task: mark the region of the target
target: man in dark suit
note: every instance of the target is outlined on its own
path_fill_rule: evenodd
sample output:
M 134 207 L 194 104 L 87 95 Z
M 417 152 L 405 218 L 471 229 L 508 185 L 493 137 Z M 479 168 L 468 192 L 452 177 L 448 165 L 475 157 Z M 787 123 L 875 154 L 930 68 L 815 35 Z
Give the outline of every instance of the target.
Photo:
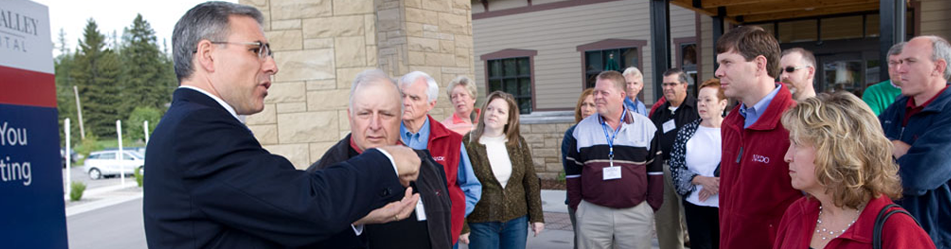
M 147 243 L 150 248 L 284 248 L 316 244 L 334 234 L 352 229 L 355 234 L 362 233 L 363 224 L 374 224 L 406 219 L 415 207 L 420 195 L 412 195 L 411 188 L 402 189 L 417 178 L 420 161 L 415 152 L 405 147 L 392 146 L 369 150 L 349 160 L 313 173 L 296 170 L 288 160 L 264 150 L 248 129 L 238 120 L 237 115 L 250 115 L 263 110 L 263 100 L 271 83 L 270 78 L 278 71 L 261 28 L 263 17 L 259 11 L 251 7 L 226 2 L 207 2 L 193 7 L 176 24 L 173 35 L 175 70 L 181 86 L 174 94 L 172 105 L 154 132 L 147 151 L 143 208 Z

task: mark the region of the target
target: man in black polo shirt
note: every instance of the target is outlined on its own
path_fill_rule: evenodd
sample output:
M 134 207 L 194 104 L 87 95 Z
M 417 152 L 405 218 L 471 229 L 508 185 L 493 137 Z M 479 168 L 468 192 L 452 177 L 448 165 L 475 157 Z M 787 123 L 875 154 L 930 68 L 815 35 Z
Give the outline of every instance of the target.
M 662 89 L 667 102 L 663 103 L 650 118 L 657 128 L 657 133 L 655 137 L 659 140 L 664 162 L 664 175 L 665 189 L 674 189 L 672 182 L 669 166 L 667 162 L 670 158 L 670 152 L 679 129 L 686 124 L 699 119 L 699 115 L 696 108 L 697 99 L 693 96 L 688 96 L 687 91 L 689 80 L 682 69 L 673 68 L 666 71 L 663 78 Z M 655 214 L 655 223 L 659 245 L 663 249 L 683 249 L 683 226 L 681 198 L 675 191 L 665 191 L 663 205 Z

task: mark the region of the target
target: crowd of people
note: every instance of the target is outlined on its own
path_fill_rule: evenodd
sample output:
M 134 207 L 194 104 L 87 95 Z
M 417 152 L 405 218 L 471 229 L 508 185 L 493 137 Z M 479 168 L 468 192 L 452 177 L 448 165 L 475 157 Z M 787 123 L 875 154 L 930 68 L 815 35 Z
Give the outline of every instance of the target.
M 743 26 L 729 30 L 716 43 L 716 76 L 699 84 L 696 97 L 688 92 L 691 80 L 682 69 L 672 68 L 663 73 L 663 98 L 648 109 L 639 97 L 645 77 L 636 67 L 599 73 L 593 88 L 584 90 L 575 105 L 575 124 L 565 131 L 561 149 L 566 181 L 566 201 L 573 226 L 575 248 L 650 248 L 654 233 L 662 248 L 773 248 L 951 248 L 951 157 L 951 92 L 946 91 L 950 77 L 951 46 L 943 37 L 921 36 L 893 46 L 888 55 L 889 80 L 870 87 L 861 99 L 847 92 L 817 94 L 813 87 L 816 63 L 812 52 L 796 47 L 782 52 L 775 38 L 758 26 Z M 270 80 L 278 71 L 262 29 L 263 14 L 250 6 L 210 1 L 190 9 L 176 24 L 173 39 L 175 70 L 181 85 L 149 144 L 143 206 L 147 241 L 151 248 L 455 248 L 464 243 L 470 248 L 525 248 L 529 234 L 539 235 L 545 228 L 540 189 L 529 144 L 520 133 L 519 108 L 513 95 L 499 91 L 487 93 L 480 108 L 475 108 L 480 95 L 473 79 L 462 76 L 450 81 L 445 92 L 455 111 L 440 123 L 430 115 L 438 100 L 440 83 L 425 72 L 416 71 L 394 78 L 377 68 L 363 71 L 352 81 L 347 112 L 350 132 L 305 171 L 296 170 L 287 159 L 266 152 L 237 116 L 260 113 Z
M 946 221 L 951 220 L 951 189 L 951 161 L 945 152 L 951 149 L 951 92 L 946 92 L 951 73 L 947 67 L 951 57 L 951 47 L 943 37 L 922 36 L 895 45 L 888 51 L 889 80 L 869 87 L 861 98 L 844 91 L 817 94 L 813 86 L 817 63 L 812 52 L 798 47 L 781 51 L 775 38 L 757 26 L 741 26 L 723 35 L 715 44 L 718 66 L 714 77 L 700 84 L 697 96 L 687 95 L 688 79 L 681 69 L 673 68 L 663 73 L 663 97 L 645 114 L 637 97 L 644 79 L 637 67 L 624 70 L 626 86 L 608 84 L 614 72 L 601 73 L 594 91 L 583 91 L 575 111 L 577 124 L 566 131 L 562 152 L 568 183 L 568 204 L 576 235 L 576 248 L 649 248 L 642 230 L 654 224 L 660 248 L 739 248 L 951 248 L 951 228 Z M 578 210 L 580 205 L 614 217 L 613 223 L 593 228 L 584 226 L 591 215 Z M 636 208 L 645 203 L 653 207 L 653 219 L 639 219 Z M 623 108 L 619 114 L 611 100 L 623 96 Z M 648 128 L 637 126 L 639 116 L 649 116 Z M 615 186 L 628 177 L 638 179 L 622 188 Z M 590 112 L 586 102 L 594 102 L 597 112 Z M 658 192 L 650 191 L 653 185 L 663 185 Z M 613 155 L 614 150 L 628 155 Z M 731 101 L 735 107 L 726 111 Z

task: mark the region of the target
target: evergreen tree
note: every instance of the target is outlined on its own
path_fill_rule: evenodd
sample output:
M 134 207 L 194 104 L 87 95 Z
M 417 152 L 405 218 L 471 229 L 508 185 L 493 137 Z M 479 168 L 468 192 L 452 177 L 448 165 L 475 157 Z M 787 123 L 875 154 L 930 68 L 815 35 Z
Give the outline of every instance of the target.
M 70 50 L 66 46 L 65 30 L 61 29 L 57 40 L 58 44 L 59 55 L 54 60 L 54 65 L 57 99 L 58 119 L 59 127 L 63 126 L 63 120 L 70 117 L 72 127 L 71 132 L 74 142 L 79 142 L 80 135 L 80 131 L 78 127 L 78 121 L 75 103 L 75 99 L 73 91 L 73 79 L 70 71 L 74 63 L 74 56 Z M 61 138 L 65 137 L 65 132 L 60 128 L 59 130 Z M 65 139 L 62 139 L 61 144 L 65 146 Z
M 85 125 L 87 132 L 102 137 L 115 137 L 115 120 L 119 119 L 117 107 L 120 103 L 121 99 L 118 87 L 118 79 L 122 71 L 121 62 L 117 54 L 110 49 L 105 49 L 106 43 L 105 36 L 98 31 L 98 27 L 93 19 L 89 19 L 83 33 L 83 39 L 79 41 L 79 48 L 74 59 L 75 65 L 70 69 L 74 84 L 79 88 L 79 92 Z
M 168 84 L 163 76 L 165 64 L 162 53 L 159 49 L 154 31 L 146 20 L 139 13 L 134 20 L 131 26 L 125 29 L 123 36 L 122 59 L 124 67 L 122 90 L 124 102 L 119 111 L 126 119 L 136 107 L 149 107 L 165 111 L 165 104 L 171 100 L 168 94 Z

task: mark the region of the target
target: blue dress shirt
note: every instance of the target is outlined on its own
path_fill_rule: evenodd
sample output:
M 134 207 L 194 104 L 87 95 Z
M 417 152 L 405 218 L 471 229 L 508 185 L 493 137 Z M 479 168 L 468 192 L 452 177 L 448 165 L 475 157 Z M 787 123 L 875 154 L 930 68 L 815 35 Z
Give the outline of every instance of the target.
M 476 177 L 466 150 L 464 145 L 460 144 L 460 153 L 459 168 L 457 178 L 457 183 L 465 195 L 466 200 L 465 215 L 467 216 L 473 211 L 476 204 L 481 199 L 481 191 L 482 185 Z M 404 124 L 400 124 L 400 134 L 402 142 L 412 149 L 423 150 L 427 149 L 430 135 L 430 126 L 428 117 L 418 132 L 414 134 L 407 129 Z
M 635 98 L 633 101 L 629 98 L 625 98 L 624 100 L 624 104 L 627 108 L 628 109 L 635 113 L 640 114 L 644 116 L 648 116 L 649 114 L 646 109 L 646 107 L 643 102 Z
M 748 107 L 744 102 L 739 109 L 740 113 L 745 119 L 744 125 L 744 129 L 747 128 L 756 122 L 758 119 L 767 109 L 772 100 L 777 94 L 782 86 L 781 84 L 777 84 L 775 89 L 762 99 L 751 107 Z

